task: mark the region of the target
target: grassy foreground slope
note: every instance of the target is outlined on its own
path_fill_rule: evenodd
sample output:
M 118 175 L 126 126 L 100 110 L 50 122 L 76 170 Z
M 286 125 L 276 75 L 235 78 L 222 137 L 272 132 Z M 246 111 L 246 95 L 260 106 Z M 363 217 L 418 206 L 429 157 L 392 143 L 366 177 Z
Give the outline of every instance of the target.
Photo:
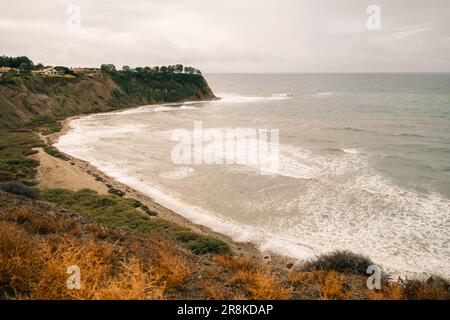
M 254 258 L 236 255 L 216 253 L 198 254 L 190 248 L 188 238 L 198 236 L 187 230 L 155 218 L 140 221 L 146 226 L 139 230 L 127 230 L 142 213 L 135 210 L 131 200 L 112 196 L 103 197 L 87 190 L 76 193 L 60 190 L 47 190 L 41 200 L 32 200 L 25 197 L 0 191 L 0 299 L 449 299 L 448 284 L 437 278 L 433 283 L 410 280 L 389 282 L 383 279 L 381 290 L 369 290 L 366 286 L 366 277 L 361 271 L 361 266 L 371 262 L 366 258 L 346 252 L 338 252 L 318 259 L 305 266 L 297 266 L 281 270 Z M 67 289 L 67 266 L 76 265 L 80 267 L 82 278 L 80 290 Z M 81 204 L 75 203 L 83 193 L 89 198 Z M 43 199 L 65 204 L 63 206 L 51 204 Z M 120 218 L 104 218 L 113 212 Z

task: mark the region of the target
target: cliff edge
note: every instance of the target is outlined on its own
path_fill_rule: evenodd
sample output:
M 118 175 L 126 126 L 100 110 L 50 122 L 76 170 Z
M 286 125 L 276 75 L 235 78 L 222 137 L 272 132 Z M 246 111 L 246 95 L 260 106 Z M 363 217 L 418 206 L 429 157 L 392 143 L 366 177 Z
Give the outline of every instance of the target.
M 203 76 L 198 74 L 157 73 L 119 72 L 99 72 L 87 75 L 64 77 L 39 76 L 17 77 L 0 83 L 0 128 L 15 128 L 49 119 L 61 119 L 69 116 L 97 112 L 104 112 L 142 105 L 159 103 L 215 99 L 214 95 Z

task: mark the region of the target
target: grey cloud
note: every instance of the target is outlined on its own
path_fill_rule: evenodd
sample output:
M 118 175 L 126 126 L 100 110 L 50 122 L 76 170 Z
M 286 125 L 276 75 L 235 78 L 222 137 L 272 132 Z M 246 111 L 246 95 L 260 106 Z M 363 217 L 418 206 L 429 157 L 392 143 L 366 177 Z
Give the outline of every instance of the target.
M 28 55 L 34 60 L 49 64 L 59 64 L 71 66 L 94 66 L 103 63 L 113 63 L 119 66 L 126 64 L 130 66 L 181 63 L 194 65 L 206 72 L 367 72 L 426 71 L 450 71 L 450 61 L 447 57 L 450 50 L 450 5 L 448 0 L 413 1 L 399 0 L 378 0 L 376 4 L 382 9 L 382 30 L 370 31 L 366 29 L 366 8 L 373 4 L 372 0 L 351 0 L 335 2 L 323 0 L 271 0 L 265 1 L 211 0 L 131 0 L 127 1 L 51 0 L 42 1 L 26 0 L 4 1 L 0 4 L 0 54 L 15 55 Z M 67 7 L 72 4 L 81 7 L 82 28 L 78 31 L 71 31 L 66 27 Z

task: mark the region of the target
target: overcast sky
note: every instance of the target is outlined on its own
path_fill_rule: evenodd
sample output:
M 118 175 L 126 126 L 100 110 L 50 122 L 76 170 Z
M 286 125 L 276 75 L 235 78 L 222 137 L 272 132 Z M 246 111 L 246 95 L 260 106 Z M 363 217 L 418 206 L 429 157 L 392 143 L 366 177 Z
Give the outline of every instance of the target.
M 33 61 L 54 65 L 79 66 L 98 66 L 102 63 L 112 63 L 119 67 L 125 64 L 132 66 L 148 66 L 180 63 L 197 67 L 206 72 L 405 72 L 413 71 L 450 72 L 450 0 L 258 0 L 111 0 L 107 1 L 77 0 L 0 0 L 0 55 L 28 55 Z M 369 30 L 366 25 L 369 16 L 366 12 L 368 5 L 378 5 L 381 10 L 381 30 Z M 76 5 L 80 10 L 80 29 L 76 23 L 76 12 L 67 13 L 70 5 Z

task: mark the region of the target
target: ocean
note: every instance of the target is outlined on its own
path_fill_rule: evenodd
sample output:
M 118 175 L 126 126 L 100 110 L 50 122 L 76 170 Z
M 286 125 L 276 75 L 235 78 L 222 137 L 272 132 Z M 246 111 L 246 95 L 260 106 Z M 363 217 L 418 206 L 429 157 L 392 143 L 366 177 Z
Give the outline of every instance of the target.
M 394 274 L 411 274 L 432 273 L 450 278 L 450 74 L 207 74 L 206 78 L 214 92 L 221 100 L 209 102 L 191 102 L 175 104 L 144 106 L 123 111 L 85 116 L 70 123 L 72 130 L 60 138 L 56 146 L 68 154 L 89 162 L 110 176 L 152 197 L 158 202 L 199 224 L 203 224 L 236 240 L 253 242 L 261 249 L 300 259 L 307 259 L 319 254 L 344 249 L 367 255 L 386 270 Z M 194 129 L 195 122 L 202 124 L 203 129 L 231 130 L 236 128 L 278 130 L 279 138 L 277 145 L 279 165 L 276 174 L 263 174 L 258 166 L 244 163 L 174 163 L 173 151 L 177 144 L 172 137 L 175 131 Z

